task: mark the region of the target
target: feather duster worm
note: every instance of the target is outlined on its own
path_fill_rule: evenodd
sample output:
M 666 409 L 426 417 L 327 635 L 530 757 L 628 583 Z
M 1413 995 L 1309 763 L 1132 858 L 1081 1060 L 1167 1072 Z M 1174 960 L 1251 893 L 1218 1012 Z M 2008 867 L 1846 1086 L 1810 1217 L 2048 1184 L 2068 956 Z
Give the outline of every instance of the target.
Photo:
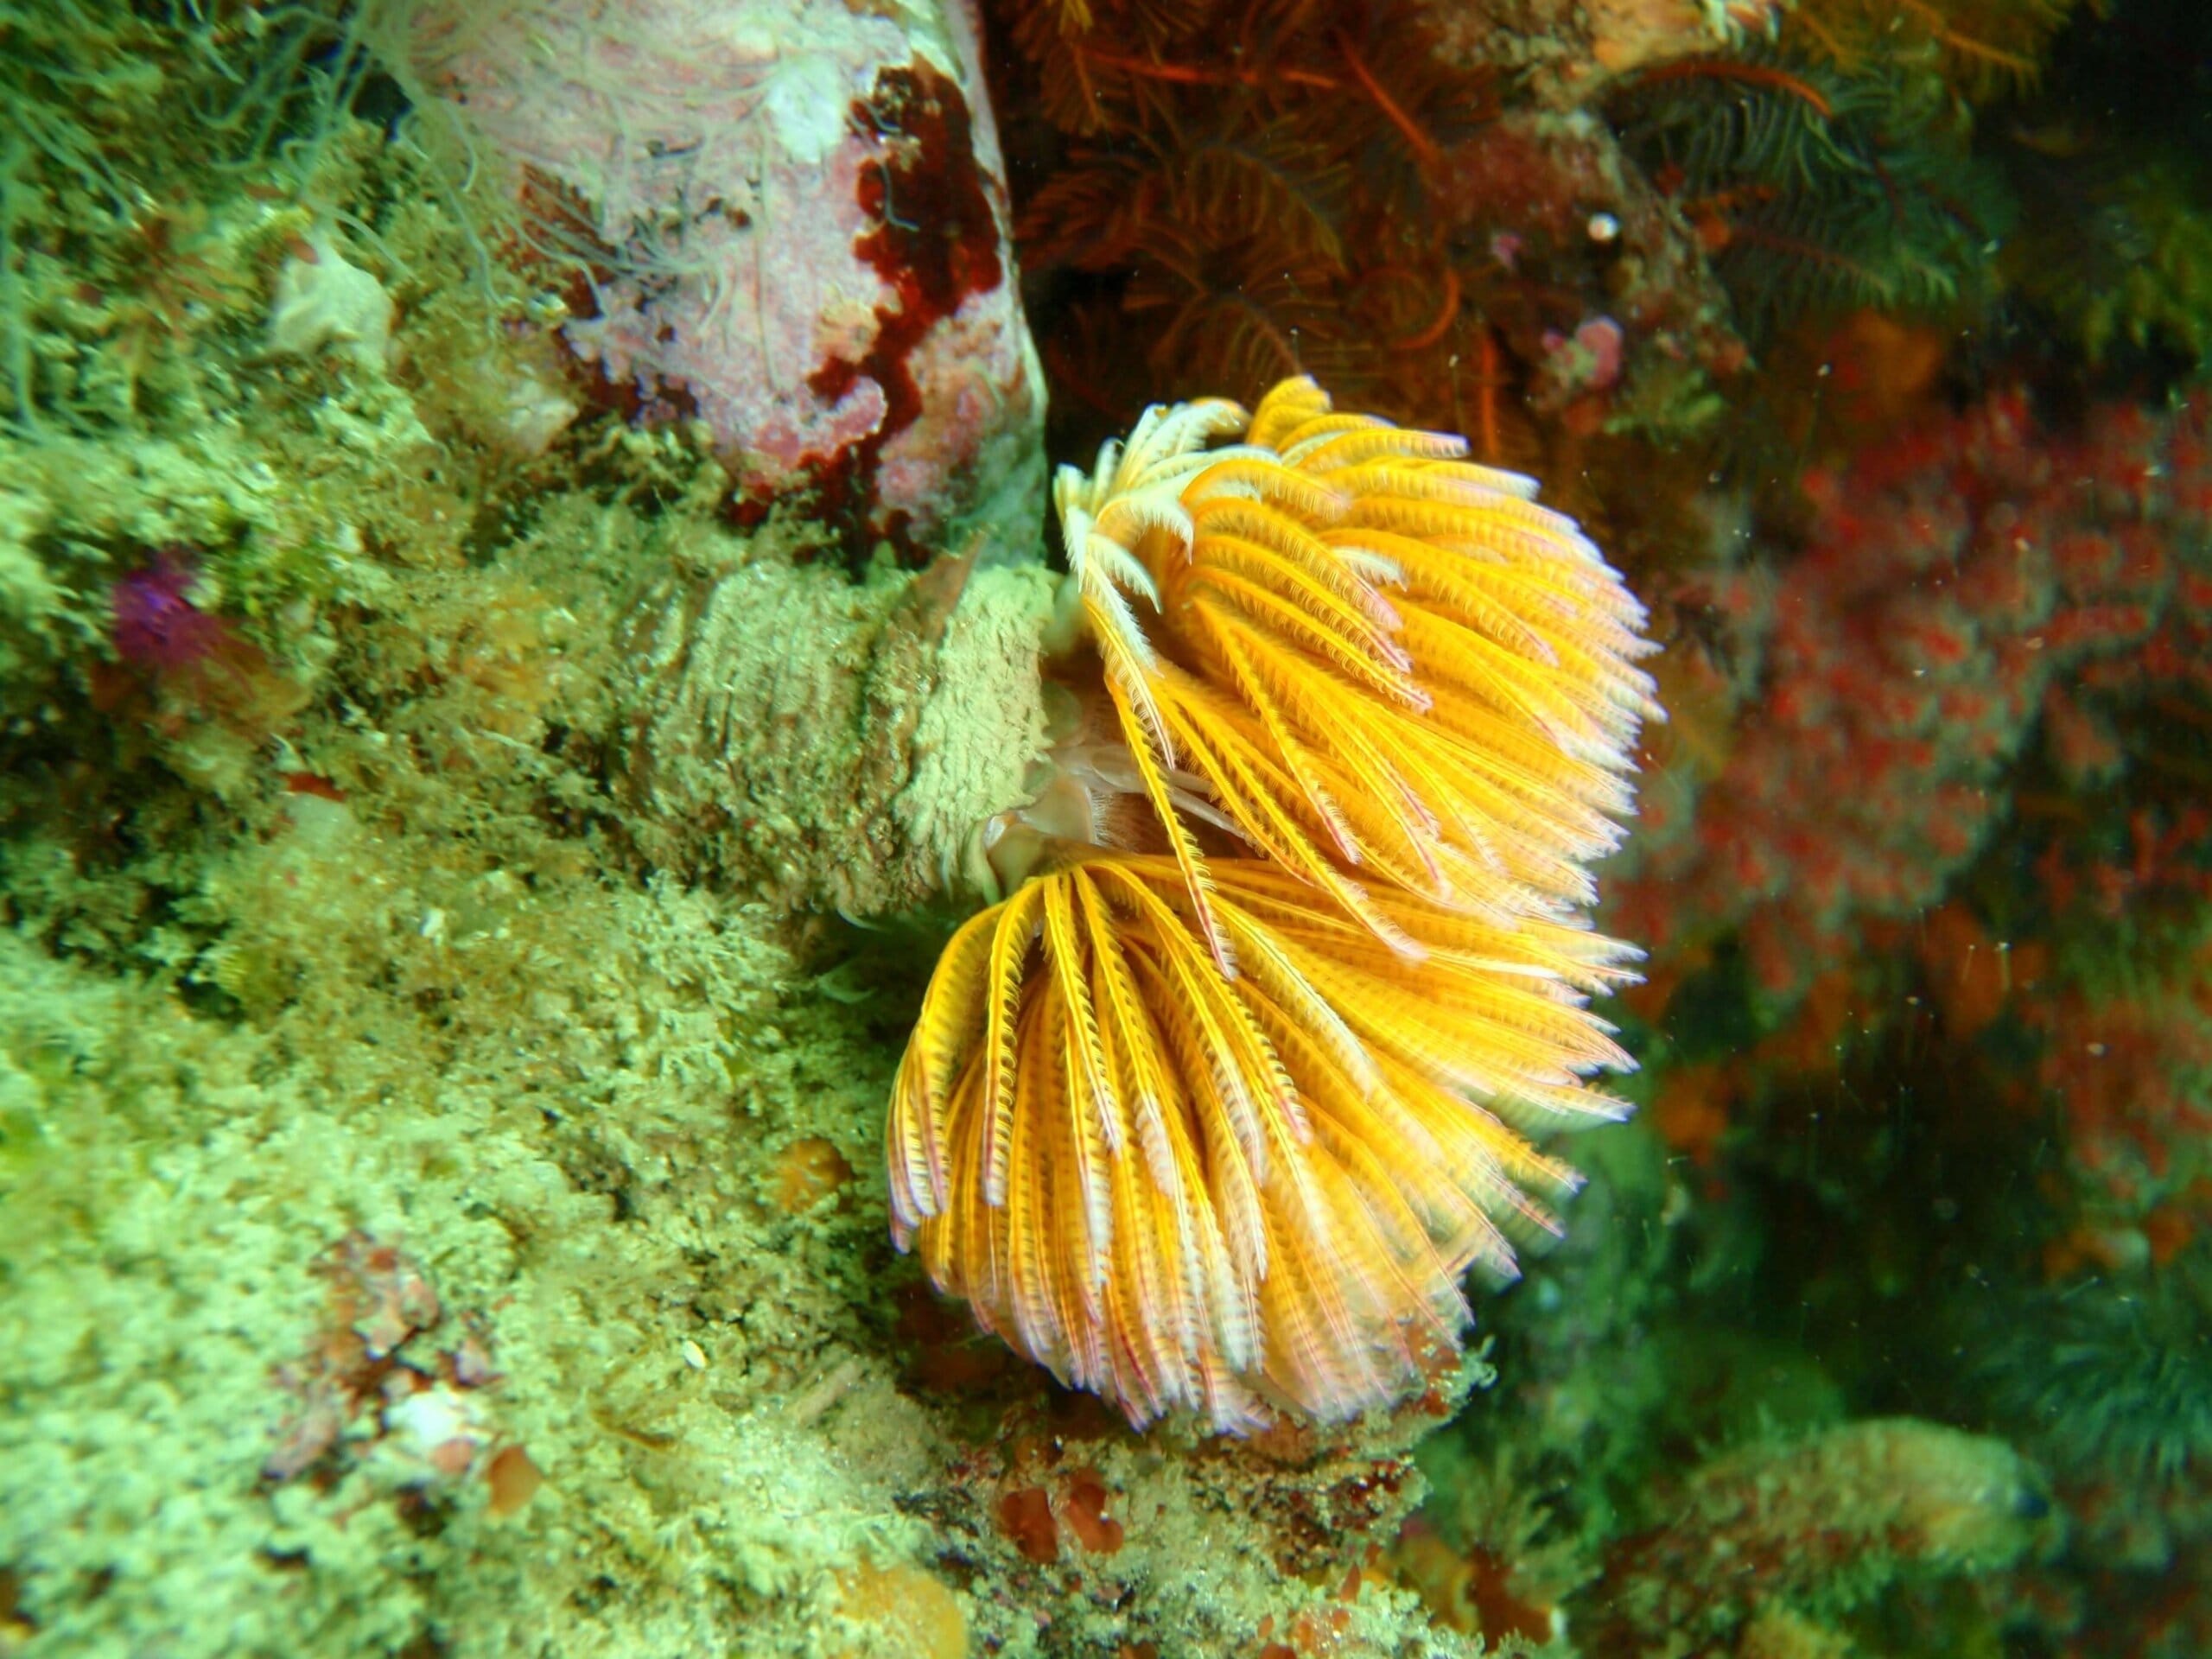
M 1630 1064 L 1585 1001 L 1626 975 L 1632 950 L 1590 930 L 1588 861 L 1617 844 L 1630 753 L 1641 720 L 1656 716 L 1637 604 L 1572 522 L 1535 504 L 1530 481 L 1464 461 L 1462 441 L 1339 412 L 1304 378 L 1279 385 L 1252 414 L 1219 400 L 1154 410 L 1087 474 L 1064 468 L 1055 488 L 1074 602 L 1122 742 L 1118 785 L 1145 802 L 1150 844 L 1052 840 L 1028 880 L 957 933 L 936 972 L 899 1075 L 887 1135 L 895 1234 L 982 1323 L 1065 1381 L 1116 1402 L 1135 1423 L 1180 1408 L 1240 1431 L 1286 1412 L 1332 1421 L 1393 1400 L 1421 1382 L 1420 1329 L 1454 1344 L 1468 1317 L 1458 1281 L 1471 1265 L 1510 1277 L 1515 1238 L 1553 1226 L 1541 1200 L 1573 1183 L 1520 1129 L 1615 1111 L 1585 1078 Z

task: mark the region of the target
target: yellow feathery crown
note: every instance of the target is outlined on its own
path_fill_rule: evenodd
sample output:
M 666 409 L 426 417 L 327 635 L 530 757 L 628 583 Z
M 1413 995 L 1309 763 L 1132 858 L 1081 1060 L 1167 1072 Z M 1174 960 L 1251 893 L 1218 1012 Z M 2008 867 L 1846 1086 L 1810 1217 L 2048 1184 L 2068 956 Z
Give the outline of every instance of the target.
M 1136 1424 L 1181 1408 L 1239 1432 L 1289 1413 L 1339 1421 L 1420 1387 L 1419 1335 L 1456 1344 L 1469 1317 L 1458 1282 L 1470 1265 L 1511 1277 L 1515 1238 L 1554 1227 L 1542 1200 L 1574 1183 L 1521 1131 L 1618 1111 L 1586 1078 L 1630 1065 L 1586 999 L 1625 978 L 1635 951 L 1591 930 L 1589 861 L 1617 846 L 1631 802 L 1628 760 L 1642 720 L 1656 717 L 1639 605 L 1570 519 L 1535 504 L 1533 481 L 1465 461 L 1463 441 L 1338 411 L 1310 378 L 1279 384 L 1250 415 L 1225 400 L 1154 409 L 1087 474 L 1063 467 L 1054 490 L 1076 602 L 1163 853 L 1060 844 L 1044 869 L 957 931 L 935 973 L 899 1077 L 887 1135 L 894 1234 L 984 1325 L 1066 1382 L 1116 1402 Z

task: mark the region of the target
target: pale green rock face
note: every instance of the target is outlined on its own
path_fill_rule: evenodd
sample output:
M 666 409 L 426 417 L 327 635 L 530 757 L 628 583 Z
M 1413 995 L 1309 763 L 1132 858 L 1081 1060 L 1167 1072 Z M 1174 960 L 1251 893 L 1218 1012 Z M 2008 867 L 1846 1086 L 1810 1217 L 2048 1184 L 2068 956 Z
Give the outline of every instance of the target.
M 309 357 L 327 347 L 340 347 L 364 369 L 381 368 L 388 359 L 396 308 L 391 297 L 373 274 L 346 261 L 328 234 L 318 232 L 305 240 L 302 250 L 288 259 L 277 274 L 267 327 L 267 349 L 274 354 Z
M 690 434 L 588 411 L 554 340 L 563 306 L 494 260 L 435 164 L 348 122 L 239 171 L 164 141 L 173 100 L 238 96 L 210 61 L 100 4 L 87 31 L 9 41 L 109 72 L 157 65 L 118 105 L 146 188 L 173 204 L 194 289 L 171 327 L 135 311 L 134 225 L 50 168 L 13 175 L 15 226 L 67 226 L 78 265 L 36 238 L 7 245 L 10 340 L 28 352 L 0 456 L 0 1652 L 344 1656 L 434 1645 L 452 1655 L 899 1654 L 909 1629 L 1034 1654 L 1042 1627 L 1208 1648 L 1322 1602 L 1262 1535 L 1371 1455 L 1331 1447 L 1313 1471 L 1217 1465 L 1091 1424 L 1068 1442 L 1128 1535 L 1110 1559 L 1062 1536 L 1065 1586 L 1046 1586 L 994 1518 L 1012 1444 L 997 1420 L 1054 1410 L 1037 1378 L 973 1364 L 963 1325 L 936 1313 L 887 1244 L 880 1139 L 893 1066 L 976 826 L 1022 801 L 1046 734 L 1036 660 L 1053 595 L 1021 505 L 964 582 L 880 566 L 855 579 L 796 503 L 749 536 L 719 521 L 729 480 Z M 108 588 L 170 545 L 190 550 L 194 598 L 238 644 L 216 672 L 178 676 L 117 660 Z M 1411 1598 L 1385 1592 L 1352 1610 L 1362 1630 L 1411 1629 Z M 880 1605 L 886 1582 L 931 1617 L 905 1625 Z M 1032 434 L 1008 474 L 1042 477 Z M 1143 1584 L 1142 1625 L 1114 1611 Z M 1375 1459 L 1410 1431 L 1377 1424 Z

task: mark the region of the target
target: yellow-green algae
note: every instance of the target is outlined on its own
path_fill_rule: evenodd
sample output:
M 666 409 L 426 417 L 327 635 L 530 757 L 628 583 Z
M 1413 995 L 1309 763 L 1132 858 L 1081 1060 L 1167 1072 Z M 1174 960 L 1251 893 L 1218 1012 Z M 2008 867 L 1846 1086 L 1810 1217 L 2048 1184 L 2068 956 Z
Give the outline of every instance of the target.
M 264 38 L 181 11 L 168 28 L 90 0 L 4 27 L 15 81 L 63 146 L 7 156 L 8 410 L 0 423 L 0 1654 L 902 1654 L 906 1637 L 855 1586 L 934 1584 L 935 1630 L 1003 1653 L 1224 1652 L 1319 1618 L 1354 1652 L 1471 1652 L 1397 1588 L 1338 1583 L 1421 1494 L 1403 1452 L 1431 1416 L 1225 1454 L 1166 1432 L 1142 1441 L 1063 1407 L 1019 1370 L 967 1388 L 919 1382 L 897 1313 L 927 1299 L 887 1243 L 878 1137 L 892 1070 L 934 940 L 895 919 L 954 878 L 977 818 L 1013 802 L 1042 734 L 1033 659 L 1050 596 L 1033 547 L 996 548 L 964 583 L 879 567 L 850 579 L 796 504 L 750 537 L 717 522 L 722 475 L 688 437 L 564 408 L 550 294 L 494 264 L 423 159 L 310 95 L 273 126 L 212 131 L 213 160 L 177 138 L 175 113 L 274 86 L 250 60 L 257 38 L 296 73 L 312 8 Z M 337 1442 L 301 1474 L 270 1472 L 301 1407 L 300 1370 L 334 1332 L 333 1250 L 356 1234 L 404 1252 L 484 1342 L 496 1380 L 463 1382 L 485 1446 L 519 1447 L 545 1479 L 527 1503 L 496 1515 L 480 1457 L 457 1478 L 407 1464 L 388 1393 L 354 1401 Z M 109 592 L 172 549 L 231 643 L 216 680 L 116 658 Z M 1096 1471 L 1127 1534 L 1117 1554 L 1027 1560 L 995 1514 L 1007 1485 L 1063 1482 L 1063 1458 Z M 327 258 L 373 280 L 394 330 L 271 328 L 305 262 Z M 99 108 L 73 127 L 63 89 L 80 70 L 99 84 Z M 656 671 L 671 629 L 704 682 Z

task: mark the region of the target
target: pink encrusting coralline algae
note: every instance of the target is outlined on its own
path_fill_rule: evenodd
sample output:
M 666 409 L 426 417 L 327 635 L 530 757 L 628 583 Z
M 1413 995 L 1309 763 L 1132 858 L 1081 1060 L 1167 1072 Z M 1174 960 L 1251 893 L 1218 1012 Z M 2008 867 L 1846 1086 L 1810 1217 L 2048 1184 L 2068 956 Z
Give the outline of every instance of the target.
M 471 137 L 515 165 L 519 191 L 561 205 L 535 214 L 537 238 L 589 270 L 595 312 L 565 325 L 570 346 L 654 415 L 702 419 L 753 503 L 813 485 L 825 517 L 848 512 L 859 530 L 930 540 L 951 519 L 1002 513 L 1007 524 L 1032 524 L 1040 510 L 1042 382 L 1020 307 L 1007 235 L 1007 194 L 967 0 L 887 9 L 810 4 L 802 0 L 647 0 L 616 10 L 580 1 L 488 14 L 449 0 L 415 19 L 407 48 L 419 79 Z

